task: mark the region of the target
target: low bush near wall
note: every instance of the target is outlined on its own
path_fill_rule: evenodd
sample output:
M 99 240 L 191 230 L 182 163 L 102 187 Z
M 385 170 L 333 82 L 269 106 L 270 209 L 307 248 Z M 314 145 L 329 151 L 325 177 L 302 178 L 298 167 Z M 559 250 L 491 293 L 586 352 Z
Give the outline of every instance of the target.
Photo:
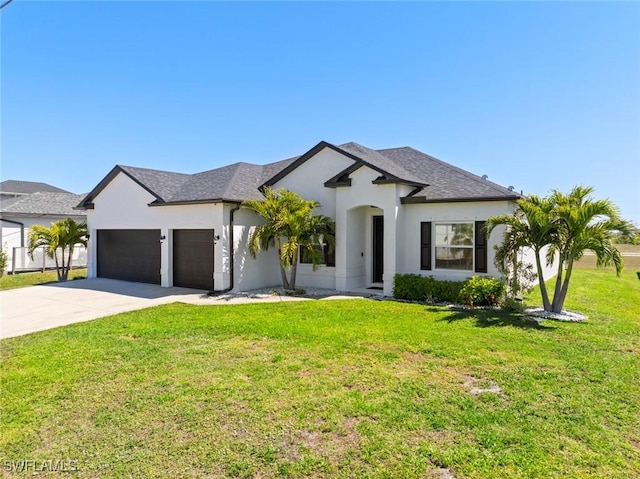
M 498 306 L 505 291 L 505 285 L 500 281 L 494 278 L 487 277 L 473 276 L 466 281 L 460 293 L 460 300 L 466 305 L 471 307 L 476 306 Z
M 499 304 L 505 290 L 504 284 L 495 278 L 474 276 L 465 281 L 439 281 L 430 276 L 424 276 L 416 274 L 399 274 L 394 276 L 394 298 L 415 301 L 428 301 L 458 303 L 463 303 L 469 306 L 495 306 Z
M 423 276 L 416 274 L 397 274 L 394 278 L 394 298 L 416 301 L 435 301 L 456 303 L 460 301 L 459 294 L 464 286 L 465 282 L 435 280 L 432 276 Z

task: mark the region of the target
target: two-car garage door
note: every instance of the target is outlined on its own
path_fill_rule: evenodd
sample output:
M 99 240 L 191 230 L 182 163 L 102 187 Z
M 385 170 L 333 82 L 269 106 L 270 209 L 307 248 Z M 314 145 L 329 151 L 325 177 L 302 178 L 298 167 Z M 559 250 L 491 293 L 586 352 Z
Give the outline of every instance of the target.
M 139 230 L 97 230 L 97 276 L 137 282 L 160 284 L 161 255 L 160 230 Z M 214 254 L 214 230 L 173 230 L 173 286 L 213 290 Z
M 161 253 L 160 246 L 160 230 L 143 230 L 97 230 L 97 276 L 135 282 L 160 284 Z

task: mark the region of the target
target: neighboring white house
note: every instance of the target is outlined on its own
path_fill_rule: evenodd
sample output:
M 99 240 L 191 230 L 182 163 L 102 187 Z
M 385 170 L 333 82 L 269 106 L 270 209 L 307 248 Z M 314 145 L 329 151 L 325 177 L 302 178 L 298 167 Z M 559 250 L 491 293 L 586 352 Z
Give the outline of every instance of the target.
M 276 254 L 273 250 L 260 253 L 255 260 L 248 254 L 247 241 L 252 230 L 260 221 L 256 214 L 239 207 L 244 199 L 262 199 L 261 188 L 286 188 L 322 204 L 318 211 L 336 221 L 336 246 L 334 255 L 326 255 L 326 264 L 314 272 L 309 264 L 300 264 L 297 283 L 301 287 L 322 287 L 345 291 L 378 288 L 391 295 L 395 273 L 417 273 L 441 279 L 460 280 L 475 274 L 499 276 L 493 264 L 493 247 L 501 241 L 501 232 L 497 229 L 487 241 L 480 228 L 489 216 L 513 212 L 518 193 L 408 147 L 375 150 L 353 143 L 336 146 L 322 141 L 301 156 L 266 165 L 239 163 L 192 175 L 117 165 L 77 206 L 86 210 L 89 233 L 88 277 L 96 276 L 212 290 L 247 290 L 280 284 L 280 276 Z
M 12 270 L 14 266 L 14 251 L 20 266 L 16 269 L 35 269 L 33 268 L 21 268 L 31 262 L 26 252 L 29 228 L 36 224 L 47 225 L 65 218 L 71 218 L 82 222 L 86 221 L 86 215 L 84 211 L 80 211 L 73 209 L 84 196 L 77 195 L 45 183 L 13 180 L 7 180 L 0 183 L 0 247 L 4 249 L 8 255 L 7 269 Z M 35 260 L 39 267 L 45 261 L 45 257 Z M 75 255 L 83 253 L 79 249 Z

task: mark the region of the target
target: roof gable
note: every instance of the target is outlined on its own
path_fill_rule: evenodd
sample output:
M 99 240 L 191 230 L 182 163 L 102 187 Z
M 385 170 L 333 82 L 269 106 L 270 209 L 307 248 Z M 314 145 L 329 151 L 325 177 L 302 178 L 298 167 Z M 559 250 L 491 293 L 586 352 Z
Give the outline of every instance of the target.
M 325 186 L 329 187 L 340 186 L 347 186 L 351 183 L 346 181 L 349 174 L 363 166 L 366 166 L 380 173 L 379 183 L 403 183 L 415 186 L 426 186 L 426 184 L 397 164 L 377 151 L 352 142 L 337 146 L 322 140 L 316 145 L 262 184 L 261 188 L 272 186 L 324 149 L 328 148 L 351 159 L 355 162 L 347 168 L 325 182 Z
M 163 202 L 165 197 L 171 195 L 179 186 L 190 175 L 149 169 L 132 167 L 120 165 L 116 165 L 100 182 L 93 190 L 84 197 L 77 207 L 81 209 L 92 209 L 94 200 L 111 182 L 115 177 L 121 173 L 128 177 L 145 190 L 155 197 L 157 201 Z

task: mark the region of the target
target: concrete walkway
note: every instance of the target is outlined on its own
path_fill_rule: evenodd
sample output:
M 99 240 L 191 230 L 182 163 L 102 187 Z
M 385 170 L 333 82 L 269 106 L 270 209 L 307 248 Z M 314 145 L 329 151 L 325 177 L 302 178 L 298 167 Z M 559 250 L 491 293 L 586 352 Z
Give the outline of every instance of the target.
M 119 313 L 175 302 L 210 305 L 252 303 L 256 302 L 275 302 L 307 300 L 310 298 L 280 296 L 250 295 L 230 295 L 219 297 L 208 297 L 205 291 L 182 288 L 163 288 L 157 285 L 121 281 L 102 278 L 96 278 L 57 283 L 0 291 L 0 338 L 13 337 L 66 325 L 95 319 Z M 340 299 L 353 297 L 336 295 L 325 299 Z

